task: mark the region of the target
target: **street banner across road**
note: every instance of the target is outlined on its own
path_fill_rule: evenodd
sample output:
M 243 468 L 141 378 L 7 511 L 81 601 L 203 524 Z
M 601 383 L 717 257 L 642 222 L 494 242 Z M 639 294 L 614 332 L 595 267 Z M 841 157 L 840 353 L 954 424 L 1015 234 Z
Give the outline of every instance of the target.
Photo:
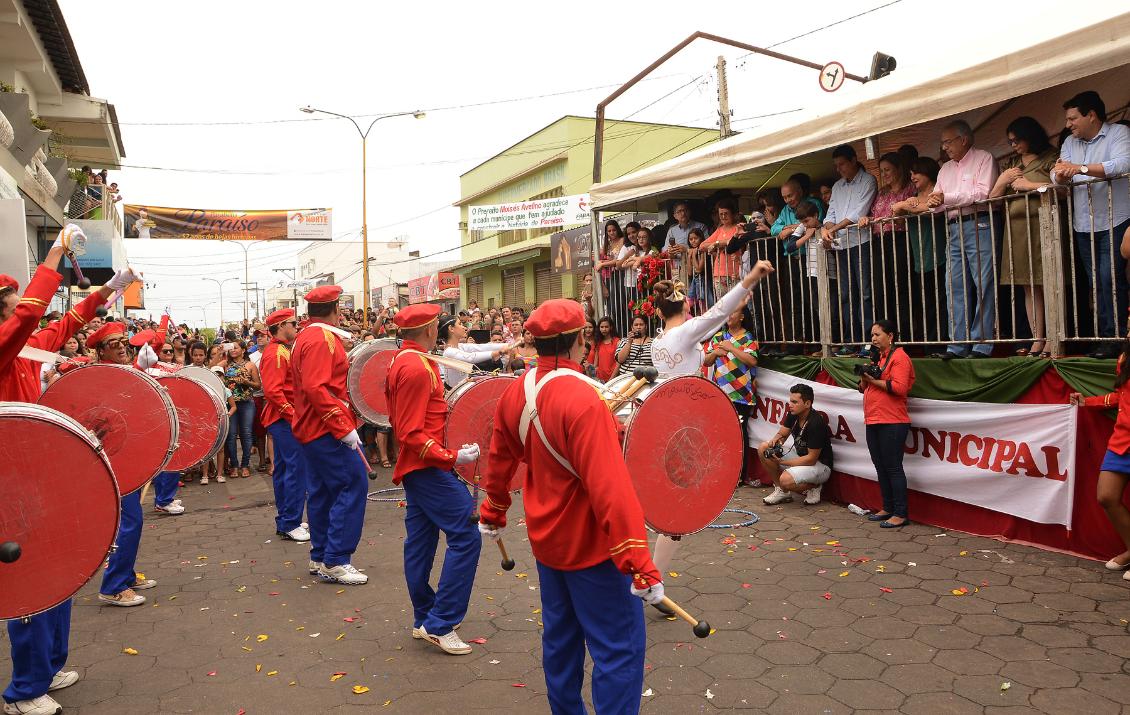
M 289 240 L 328 241 L 332 239 L 332 209 L 237 210 L 215 210 L 195 208 L 177 208 L 135 205 L 124 205 L 125 238 L 146 239 L 231 240 L 247 241 L 264 240 Z
M 1029 405 L 958 402 L 911 398 L 908 404 L 912 428 L 904 445 L 904 463 L 909 488 L 1040 523 L 1061 524 L 1070 528 L 1074 493 L 1077 408 L 1069 405 Z M 832 445 L 836 471 L 875 481 L 875 471 L 866 444 L 862 395 L 855 390 L 808 381 L 770 370 L 758 369 L 758 405 L 750 425 L 750 438 L 754 446 L 774 435 L 786 413 L 790 386 L 800 383 L 811 386 L 815 394 L 814 409 L 826 415 L 833 438 Z
M 589 223 L 591 219 L 591 205 L 588 194 L 539 199 L 533 199 L 520 202 L 491 205 L 473 205 L 468 208 L 468 230 L 514 230 L 563 227 Z

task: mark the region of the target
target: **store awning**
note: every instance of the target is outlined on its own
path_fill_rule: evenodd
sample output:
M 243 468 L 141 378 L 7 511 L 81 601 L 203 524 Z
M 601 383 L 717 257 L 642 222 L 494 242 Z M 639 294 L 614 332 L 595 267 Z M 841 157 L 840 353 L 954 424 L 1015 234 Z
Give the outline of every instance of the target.
M 877 81 L 849 87 L 799 114 L 780 115 L 762 129 L 732 137 L 614 180 L 591 186 L 593 208 L 604 210 L 653 210 L 657 197 L 690 187 L 705 193 L 722 188 L 757 188 L 766 183 L 777 185 L 799 170 L 818 176 L 830 172 L 831 163 L 826 150 L 843 143 L 861 142 L 867 137 L 876 137 L 879 151 L 892 150 L 903 144 L 914 144 L 925 154 L 934 155 L 942 123 L 960 115 L 977 130 L 977 145 L 998 155 L 1009 153 L 1004 128 L 1016 116 L 1031 115 L 1049 129 L 1063 126 L 1062 102 L 1081 90 L 1093 89 L 1103 95 L 1109 110 L 1124 106 L 1130 66 L 1130 12 L 1112 17 L 1103 6 L 1076 5 L 1050 22 L 1046 16 L 1034 14 L 1026 27 L 997 34 L 999 42 L 962 45 L 956 44 L 944 54 L 932 54 L 919 64 L 903 61 L 896 72 Z
M 491 257 L 457 264 L 446 269 L 447 271 L 464 274 L 473 272 L 487 267 L 513 264 L 536 258 L 550 247 L 547 238 L 543 244 L 533 248 L 525 246 L 512 251 L 501 253 Z

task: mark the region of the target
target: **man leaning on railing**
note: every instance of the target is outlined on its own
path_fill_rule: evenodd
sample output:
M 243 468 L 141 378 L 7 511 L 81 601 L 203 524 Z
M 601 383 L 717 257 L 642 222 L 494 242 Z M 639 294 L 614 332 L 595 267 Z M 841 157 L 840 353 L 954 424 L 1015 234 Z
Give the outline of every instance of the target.
M 1072 184 L 1074 238 L 1089 287 L 1099 286 L 1095 296 L 1100 338 L 1116 338 L 1116 317 L 1126 313 L 1128 286 L 1126 275 L 1127 259 L 1114 250 L 1114 242 L 1130 229 L 1130 182 L 1124 177 L 1111 182 L 1102 180 L 1130 172 L 1130 129 L 1123 125 L 1107 123 L 1104 102 L 1096 92 L 1085 91 L 1064 102 L 1066 126 L 1072 134 L 1063 141 L 1059 159 L 1052 171 L 1052 182 L 1062 185 Z M 1120 352 L 1117 342 L 1105 341 L 1090 356 L 1097 358 L 1115 358 Z

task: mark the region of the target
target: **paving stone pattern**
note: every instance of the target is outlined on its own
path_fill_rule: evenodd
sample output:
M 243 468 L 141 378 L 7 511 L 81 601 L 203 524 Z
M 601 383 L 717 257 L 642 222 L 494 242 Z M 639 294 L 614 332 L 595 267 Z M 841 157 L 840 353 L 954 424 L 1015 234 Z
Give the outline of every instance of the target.
M 643 712 L 680 714 L 735 710 L 776 713 L 900 712 L 905 713 L 1130 713 L 1130 585 L 1098 563 L 920 525 L 884 531 L 835 505 L 766 507 L 759 502 L 766 490 L 742 488 L 732 505 L 757 511 L 762 520 L 752 528 L 711 529 L 687 538 L 666 582 L 670 596 L 717 629 L 708 640 L 695 639 L 684 622 L 669 622 L 648 608 L 648 645 Z M 402 572 L 403 511 L 394 503 L 369 503 L 363 540 L 354 562 L 372 579 L 366 587 L 319 584 L 306 571 L 308 548 L 275 537 L 269 477 L 256 477 L 181 490 L 187 513 L 176 518 L 148 512 L 138 568 L 160 583 L 142 608 L 101 607 L 95 600 L 97 583 L 87 584 L 75 601 L 69 665 L 82 674 L 80 683 L 56 694 L 68 713 L 300 713 L 350 711 L 418 713 L 548 712 L 540 663 L 540 602 L 535 567 L 520 524 L 507 529 L 507 545 L 518 566 L 512 573 L 500 570 L 497 550 L 486 543 L 462 637 L 483 640 L 470 656 L 452 657 L 410 636 L 411 618 Z M 7 681 L 10 663 L 0 661 L 0 678 Z

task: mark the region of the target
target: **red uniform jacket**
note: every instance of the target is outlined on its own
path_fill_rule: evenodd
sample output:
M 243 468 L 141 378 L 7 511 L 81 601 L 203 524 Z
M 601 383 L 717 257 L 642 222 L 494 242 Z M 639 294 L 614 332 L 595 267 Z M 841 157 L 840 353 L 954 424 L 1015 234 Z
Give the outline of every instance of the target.
M 36 328 L 48 304 L 62 280 L 62 275 L 41 265 L 31 280 L 12 317 L 0 325 L 0 401 L 37 402 L 41 392 L 40 373 L 42 363 L 16 356 L 25 345 L 53 352 L 60 350 L 65 342 L 94 317 L 96 310 L 105 301 L 99 293 L 95 292 L 67 312 L 62 319 L 53 322 L 35 334 L 29 334 Z
M 540 421 L 551 444 L 573 467 L 579 477 L 566 470 L 548 451 L 534 427 L 530 427 L 525 446 L 520 442 L 519 423 L 525 402 L 522 380 L 516 380 L 503 394 L 496 407 L 487 471 L 480 484 L 486 495 L 479 511 L 483 522 L 504 526 L 511 498 L 507 487 L 520 459 L 530 468 L 523 492 L 527 529 L 533 553 L 539 562 L 556 569 L 570 571 L 591 567 L 611 558 L 622 572 L 632 576 L 637 589 L 662 581 L 649 553 L 643 514 L 621 454 L 616 422 L 604 402 L 590 386 L 570 377 L 560 377 L 547 384 L 538 397 Z M 540 360 L 536 369 L 539 381 L 556 366 L 580 371 L 580 366 L 570 360 Z
M 406 339 L 389 370 L 385 387 L 393 431 L 401 445 L 400 456 L 396 464 L 393 479 L 394 484 L 399 484 L 405 475 L 428 466 L 450 471 L 454 466 L 457 454 L 443 445 L 444 428 L 448 408 L 444 395 L 444 384 L 435 365 L 422 356 L 403 353 L 405 349 L 426 352 L 422 346 Z
M 291 352 L 289 346 L 273 338 L 264 349 L 259 364 L 264 399 L 260 419 L 265 428 L 283 418 L 289 424 L 294 421 L 295 411 L 293 404 L 294 400 L 294 383 L 291 371 Z
M 1108 449 L 1120 455 L 1126 454 L 1130 449 L 1130 381 L 1114 392 L 1103 395 L 1087 397 L 1084 402 L 1085 406 L 1094 407 L 1112 407 L 1118 409 L 1117 418 L 1113 432 L 1108 442 Z M 1121 409 L 1121 395 L 1128 395 L 1128 406 L 1126 410 Z M 1120 358 L 1117 370 L 1118 373 L 1130 368 L 1130 366 L 1124 365 Z
M 301 443 L 309 443 L 326 434 L 330 434 L 339 439 L 358 427 L 348 400 L 346 385 L 349 364 L 344 345 L 338 336 L 323 327 L 315 320 L 299 333 L 292 350 L 290 363 L 294 389 L 293 401 L 295 414 L 292 427 L 295 438 Z

